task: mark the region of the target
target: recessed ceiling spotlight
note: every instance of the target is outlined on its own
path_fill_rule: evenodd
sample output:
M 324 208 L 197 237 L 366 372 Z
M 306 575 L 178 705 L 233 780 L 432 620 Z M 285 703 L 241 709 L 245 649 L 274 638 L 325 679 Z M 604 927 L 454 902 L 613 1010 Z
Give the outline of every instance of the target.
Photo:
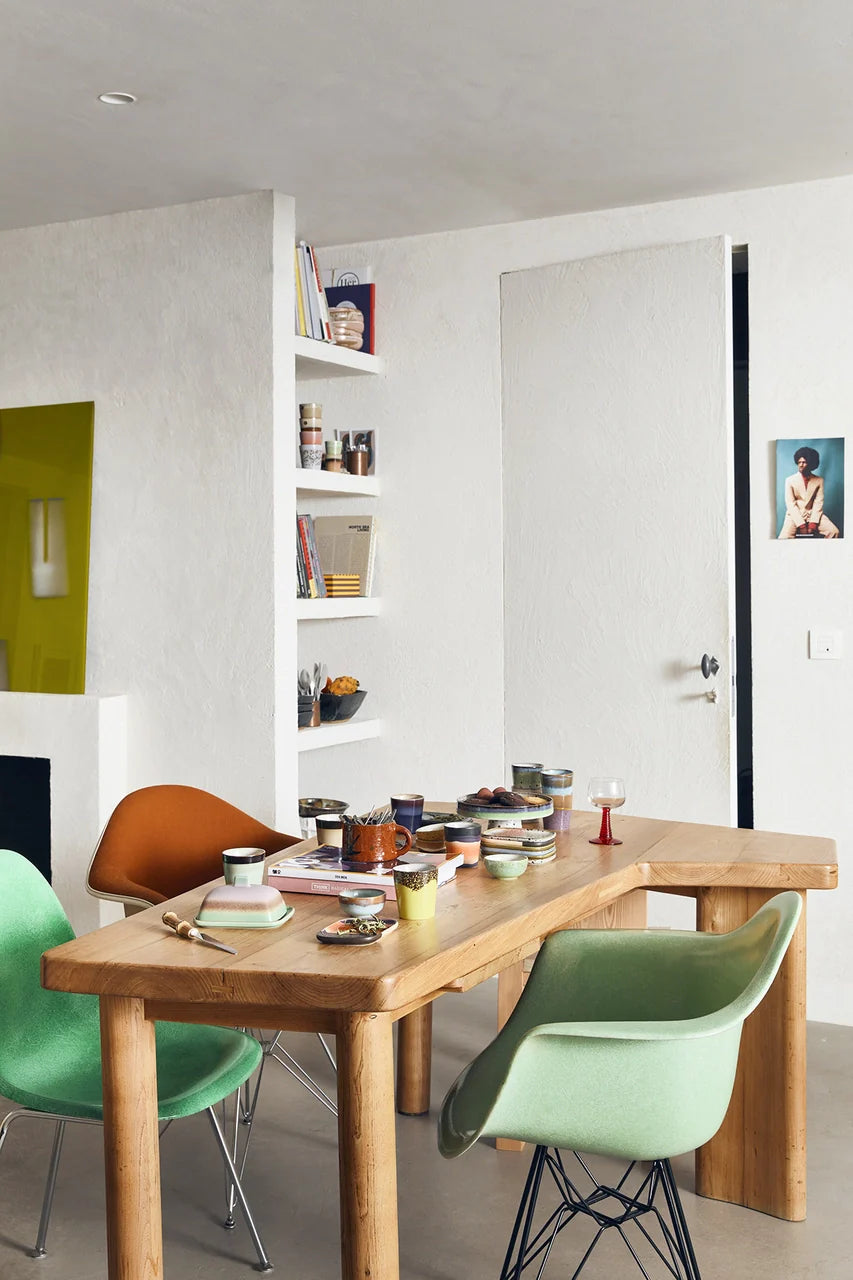
M 99 95 L 98 100 L 102 103 L 109 105 L 133 105 L 137 100 L 136 96 L 123 92 L 106 92 Z

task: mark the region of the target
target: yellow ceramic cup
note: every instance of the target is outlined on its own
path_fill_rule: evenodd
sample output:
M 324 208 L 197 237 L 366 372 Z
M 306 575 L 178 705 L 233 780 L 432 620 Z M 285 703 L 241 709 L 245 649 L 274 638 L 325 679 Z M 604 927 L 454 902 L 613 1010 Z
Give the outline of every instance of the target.
M 424 862 L 411 862 L 395 867 L 393 872 L 396 891 L 399 920 L 411 921 L 431 919 L 435 916 L 438 873 L 437 866 Z

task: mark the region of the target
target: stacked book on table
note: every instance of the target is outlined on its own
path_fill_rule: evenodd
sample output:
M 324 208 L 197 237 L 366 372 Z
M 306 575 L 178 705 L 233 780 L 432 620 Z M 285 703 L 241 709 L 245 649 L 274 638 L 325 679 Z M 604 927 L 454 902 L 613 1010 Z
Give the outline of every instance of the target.
M 393 864 L 385 864 L 378 870 L 352 869 L 353 864 L 341 862 L 341 848 L 322 845 L 311 851 L 280 860 L 267 867 L 268 883 L 283 892 L 336 895 L 344 887 L 376 887 L 384 889 L 388 900 L 397 900 L 393 874 Z M 462 860 L 461 856 L 447 859 L 438 864 L 438 887 L 453 879 Z M 402 862 L 416 860 L 414 850 Z

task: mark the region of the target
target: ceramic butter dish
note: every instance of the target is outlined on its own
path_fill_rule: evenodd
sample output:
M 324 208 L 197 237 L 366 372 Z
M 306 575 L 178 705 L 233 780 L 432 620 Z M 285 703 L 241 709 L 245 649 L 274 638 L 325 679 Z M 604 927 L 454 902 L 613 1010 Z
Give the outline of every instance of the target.
M 193 922 L 198 926 L 215 926 L 219 928 L 272 928 L 284 923 L 293 913 L 293 908 L 287 906 L 279 891 L 268 885 L 220 885 L 209 891 L 205 896 Z

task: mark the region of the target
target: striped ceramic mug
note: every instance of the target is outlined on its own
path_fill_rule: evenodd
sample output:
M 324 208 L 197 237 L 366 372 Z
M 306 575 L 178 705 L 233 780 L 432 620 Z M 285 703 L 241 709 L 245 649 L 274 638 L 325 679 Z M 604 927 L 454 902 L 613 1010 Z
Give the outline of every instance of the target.
M 569 769 L 545 768 L 541 772 L 542 784 L 542 794 L 553 802 L 553 813 L 544 819 L 544 827 L 549 830 L 558 831 L 569 830 L 573 800 L 572 796 L 573 786 L 573 771 Z

